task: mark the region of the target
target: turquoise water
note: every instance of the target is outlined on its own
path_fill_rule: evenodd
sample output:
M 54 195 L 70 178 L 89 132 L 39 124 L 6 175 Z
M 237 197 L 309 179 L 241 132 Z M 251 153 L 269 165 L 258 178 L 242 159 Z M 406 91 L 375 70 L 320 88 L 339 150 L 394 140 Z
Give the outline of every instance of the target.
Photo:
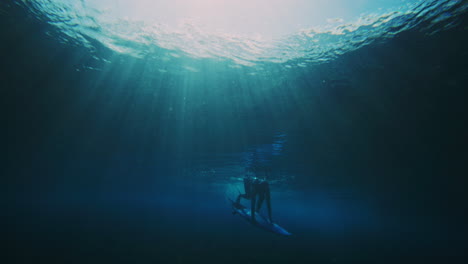
M 7 257 L 22 262 L 46 261 L 100 263 L 409 263 L 427 262 L 454 263 L 463 257 L 467 231 L 465 225 L 466 125 L 467 39 L 466 1 L 318 1 L 291 0 L 213 1 L 36 0 L 0 2 L 0 28 L 1 146 L 1 180 L 2 232 L 8 240 Z M 270 182 L 274 220 L 295 235 L 284 239 L 254 227 L 232 213 L 228 200 L 242 191 L 242 178 L 250 167 L 259 167 L 258 174 Z
M 209 59 L 225 61 L 230 67 L 249 66 L 248 70 L 252 73 L 265 72 L 263 68 L 275 63 L 287 68 L 307 67 L 306 65 L 326 62 L 347 53 L 378 41 L 382 42 L 402 32 L 409 30 L 422 24 L 427 24 L 420 29 L 429 34 L 455 26 L 457 22 L 452 20 L 467 9 L 461 1 L 426 1 L 416 0 L 358 1 L 354 3 L 340 0 L 328 1 L 253 1 L 246 5 L 230 1 L 215 5 L 216 1 L 177 1 L 171 2 L 145 1 L 91 1 L 47 0 L 45 1 L 19 1 L 46 22 L 54 25 L 59 32 L 56 37 L 62 41 L 75 43 L 89 48 L 90 52 L 95 51 L 95 41 L 118 53 L 151 60 L 159 71 L 167 71 L 167 65 L 179 62 L 185 65 L 170 71 L 191 71 L 198 72 L 202 70 L 196 63 L 197 59 Z M 207 18 L 216 14 L 221 18 L 211 20 Z M 288 11 L 278 12 L 283 9 Z M 166 12 L 172 12 L 171 16 Z

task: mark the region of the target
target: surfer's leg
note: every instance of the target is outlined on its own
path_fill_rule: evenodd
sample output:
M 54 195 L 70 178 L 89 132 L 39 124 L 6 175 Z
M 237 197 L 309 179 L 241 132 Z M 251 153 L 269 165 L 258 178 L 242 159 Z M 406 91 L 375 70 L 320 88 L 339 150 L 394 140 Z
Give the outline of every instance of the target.
M 270 222 L 273 223 L 272 216 L 271 203 L 270 190 L 268 185 L 266 185 L 266 189 L 265 192 L 267 208 Z
M 236 204 L 239 204 L 241 199 L 244 195 L 245 194 L 239 194 L 236 200 Z
M 256 194 L 254 194 L 251 198 L 251 217 L 252 221 L 255 221 L 255 210 L 256 198 Z
M 262 191 L 259 195 L 259 199 L 256 206 L 256 211 L 259 212 L 261 208 L 263 202 L 265 198 L 265 195 Z
M 236 200 L 236 204 L 239 204 L 241 199 L 242 198 L 246 199 L 250 199 L 250 196 L 247 194 L 239 194 Z
M 240 201 L 242 194 L 239 194 L 237 198 L 235 203 L 238 204 L 240 203 Z

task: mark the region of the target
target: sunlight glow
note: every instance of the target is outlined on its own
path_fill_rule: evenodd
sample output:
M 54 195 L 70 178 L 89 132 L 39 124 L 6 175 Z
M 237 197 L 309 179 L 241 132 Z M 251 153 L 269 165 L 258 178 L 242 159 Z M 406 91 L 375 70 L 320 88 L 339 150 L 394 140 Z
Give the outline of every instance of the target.
M 352 16 L 348 1 L 340 0 L 165 0 L 161 1 L 149 0 L 87 0 L 86 5 L 102 10 L 116 17 L 162 24 L 174 29 L 183 25 L 188 22 L 195 24 L 199 27 L 212 32 L 219 32 L 242 35 L 260 35 L 264 37 L 277 37 L 293 33 L 318 24 L 324 24 L 331 19 L 342 20 Z
M 261 63 L 285 63 L 284 68 L 306 67 L 308 63 L 322 63 L 348 52 L 369 44 L 378 39 L 382 41 L 411 28 L 426 20 L 442 21 L 448 11 L 455 14 L 452 7 L 462 1 L 448 0 L 269 0 L 78 0 L 18 0 L 46 16 L 47 22 L 58 28 L 62 35 L 58 37 L 65 42 L 75 41 L 93 50 L 95 45 L 95 41 L 119 53 L 127 54 L 140 58 L 152 58 L 158 61 L 168 61 L 187 57 L 205 59 L 229 60 L 238 65 L 252 66 Z M 295 60 L 300 60 L 293 64 L 286 63 Z M 463 12 L 461 7 L 457 14 Z

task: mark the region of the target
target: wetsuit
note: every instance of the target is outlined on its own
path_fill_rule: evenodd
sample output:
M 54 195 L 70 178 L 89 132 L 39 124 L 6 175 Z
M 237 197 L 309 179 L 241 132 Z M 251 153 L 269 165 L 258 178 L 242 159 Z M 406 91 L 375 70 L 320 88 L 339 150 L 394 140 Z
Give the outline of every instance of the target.
M 259 213 L 264 200 L 266 199 L 268 214 L 270 222 L 272 222 L 271 206 L 271 202 L 269 186 L 268 182 L 264 180 L 254 179 L 249 177 L 245 177 L 244 180 L 244 186 L 245 194 L 240 194 L 237 198 L 236 203 L 240 203 L 240 199 L 242 198 L 246 199 L 251 200 L 251 216 L 253 221 L 255 221 L 255 211 Z M 258 195 L 258 200 L 256 199 Z

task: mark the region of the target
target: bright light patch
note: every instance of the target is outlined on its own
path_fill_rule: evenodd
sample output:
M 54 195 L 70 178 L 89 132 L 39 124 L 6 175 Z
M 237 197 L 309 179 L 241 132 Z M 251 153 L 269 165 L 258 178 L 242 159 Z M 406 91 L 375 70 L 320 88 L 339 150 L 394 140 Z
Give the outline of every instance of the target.
M 376 1 L 320 0 L 161 0 L 86 0 L 85 5 L 101 10 L 117 18 L 128 19 L 162 24 L 174 29 L 180 27 L 189 21 L 206 30 L 231 34 L 262 36 L 263 38 L 277 37 L 295 33 L 302 29 L 325 24 L 330 20 L 339 21 L 352 18 L 365 11 L 368 5 Z M 401 0 L 386 0 L 386 4 L 393 2 Z M 380 7 L 386 7 L 383 3 Z
M 252 66 L 261 63 L 285 63 L 284 68 L 306 67 L 309 62 L 321 63 L 368 44 L 377 39 L 383 40 L 416 26 L 422 21 L 445 21 L 439 17 L 449 12 L 453 16 L 463 13 L 465 6 L 455 0 L 260 0 L 80 0 L 17 0 L 44 14 L 48 22 L 60 29 L 64 41 L 75 41 L 93 49 L 94 40 L 119 53 L 123 53 L 138 57 L 156 58 L 159 63 L 185 57 L 230 60 L 236 64 Z M 289 64 L 290 61 L 298 61 L 294 64 Z

